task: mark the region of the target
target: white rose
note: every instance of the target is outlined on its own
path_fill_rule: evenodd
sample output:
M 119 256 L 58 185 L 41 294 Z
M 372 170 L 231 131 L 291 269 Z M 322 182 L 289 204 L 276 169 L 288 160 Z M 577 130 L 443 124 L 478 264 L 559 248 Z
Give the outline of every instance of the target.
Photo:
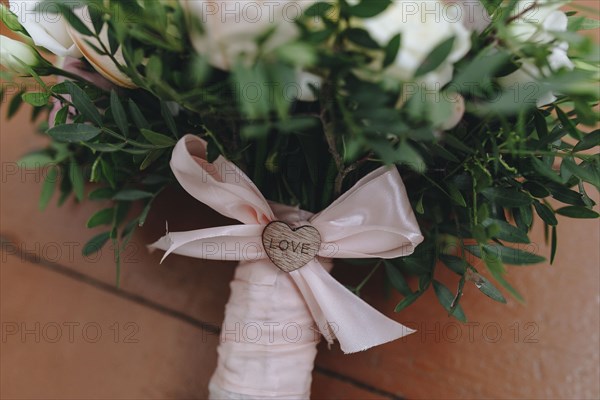
M 410 80 L 418 68 L 434 48 L 451 37 L 455 37 L 453 49 L 439 68 L 418 79 L 424 82 L 430 87 L 439 89 L 451 80 L 453 72 L 453 64 L 462 58 L 470 48 L 470 32 L 461 24 L 461 17 L 456 7 L 450 7 L 439 0 L 421 0 L 408 2 L 398 1 L 394 2 L 382 13 L 372 18 L 362 20 L 362 25 L 381 46 L 386 45 L 396 34 L 401 33 L 401 47 L 391 72 L 396 74 L 400 79 Z
M 21 62 L 33 68 L 39 65 L 43 62 L 38 53 L 29 45 L 2 35 L 0 35 L 0 59 L 1 65 L 10 70 L 17 73 L 22 73 L 26 72 Z
M 27 31 L 35 44 L 45 48 L 49 51 L 59 56 L 68 56 L 76 58 L 81 57 L 81 54 L 71 38 L 67 31 L 67 22 L 63 16 L 57 12 L 56 6 L 50 2 L 46 2 L 33 0 L 12 0 L 10 3 L 10 10 L 17 16 L 20 23 Z M 39 11 L 35 10 L 39 5 Z
M 568 19 L 565 13 L 555 9 L 560 6 L 554 3 L 547 5 L 543 3 L 539 10 L 534 9 L 525 14 L 524 18 L 509 26 L 511 36 L 519 42 L 540 43 L 547 43 L 556 39 L 551 31 L 562 32 L 567 31 Z M 539 69 L 532 59 L 524 59 L 519 70 L 499 79 L 500 86 L 509 87 L 532 85 L 537 79 L 550 72 L 547 68 Z M 551 48 L 551 52 L 547 59 L 549 67 L 554 71 L 564 68 L 570 70 L 574 69 L 574 65 L 567 55 L 568 43 L 564 42 L 559 42 Z M 536 94 L 536 104 L 538 108 L 550 104 L 556 100 L 556 96 L 550 91 L 540 91 Z
M 567 23 L 566 15 L 558 9 L 567 2 L 560 0 L 537 0 L 535 7 L 531 7 L 534 1 L 517 3 L 517 9 L 512 12 L 515 13 L 524 12 L 521 16 L 508 25 L 509 36 L 518 42 L 523 43 L 527 42 L 546 43 L 554 40 L 554 36 L 548 31 L 566 31 Z
M 208 58 L 209 63 L 215 67 L 224 70 L 230 70 L 238 61 L 252 63 L 259 54 L 257 43 L 258 39 L 271 31 L 269 38 L 263 45 L 262 49 L 267 52 L 287 43 L 291 42 L 299 36 L 299 31 L 294 22 L 315 0 L 285 0 L 275 1 L 267 0 L 245 1 L 184 0 L 180 0 L 181 5 L 190 15 L 201 23 L 202 32 L 193 32 L 191 38 L 195 50 L 200 54 Z M 313 101 L 314 97 L 307 82 L 320 85 L 320 78 L 300 71 L 297 75 L 296 83 L 299 87 L 298 98 L 302 100 Z

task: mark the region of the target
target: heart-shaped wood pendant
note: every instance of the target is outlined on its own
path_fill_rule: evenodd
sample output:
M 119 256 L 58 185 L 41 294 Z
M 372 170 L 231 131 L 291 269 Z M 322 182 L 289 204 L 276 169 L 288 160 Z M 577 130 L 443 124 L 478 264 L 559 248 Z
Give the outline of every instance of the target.
M 320 248 L 321 238 L 317 229 L 309 225 L 293 228 L 284 222 L 280 221 L 271 221 L 264 229 L 262 235 L 262 240 L 264 248 L 270 260 L 279 268 L 285 272 L 290 272 L 300 268 L 312 260 L 317 254 Z

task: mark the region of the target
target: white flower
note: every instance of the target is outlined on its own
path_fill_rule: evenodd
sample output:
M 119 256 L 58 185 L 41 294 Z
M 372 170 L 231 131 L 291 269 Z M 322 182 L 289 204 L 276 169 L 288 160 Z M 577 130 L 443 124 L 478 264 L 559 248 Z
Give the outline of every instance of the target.
M 563 32 L 567 30 L 568 18 L 564 12 L 556 10 L 561 4 L 556 2 L 550 3 L 542 2 L 539 8 L 531 10 L 509 27 L 510 36 L 519 43 L 549 43 L 556 39 L 552 32 Z M 539 78 L 551 72 L 546 66 L 541 70 L 535 65 L 533 60 L 524 59 L 519 70 L 499 79 L 500 85 L 507 88 L 515 88 L 519 86 L 523 88 L 532 87 Z M 568 47 L 568 42 L 558 42 L 552 46 L 547 61 L 550 69 L 556 71 L 563 68 L 569 70 L 574 69 L 574 65 L 567 55 Z M 537 107 L 542 107 L 555 101 L 556 97 L 552 92 L 541 90 L 537 84 L 535 98 Z
M 521 43 L 531 42 L 538 43 L 546 43 L 551 42 L 555 38 L 549 31 L 565 31 L 567 27 L 567 16 L 558 9 L 567 2 L 560 0 L 537 0 L 536 6 L 531 8 L 532 2 L 528 2 L 518 3 L 519 6 L 513 13 L 523 12 L 523 15 L 508 25 L 509 36 Z
M 25 70 L 22 63 L 31 67 L 34 68 L 43 62 L 38 53 L 29 45 L 2 35 L 0 35 L 0 64 L 10 70 L 19 73 L 24 73 Z
M 81 57 L 81 54 L 71 38 L 67 31 L 67 22 L 63 16 L 57 12 L 56 5 L 51 2 L 47 2 L 32 0 L 26 0 L 14 1 L 10 1 L 10 10 L 17 16 L 20 23 L 27 31 L 36 45 L 42 47 L 59 56 L 68 56 L 76 58 Z
M 400 79 L 410 80 L 418 68 L 434 48 L 451 37 L 455 37 L 454 45 L 447 59 L 435 70 L 419 79 L 430 87 L 439 89 L 451 80 L 453 71 L 453 64 L 462 58 L 470 48 L 470 33 L 462 24 L 457 7 L 451 7 L 438 0 L 407 1 L 394 1 L 384 12 L 372 18 L 362 20 L 362 25 L 380 45 L 385 46 L 396 34 L 401 33 L 401 47 L 391 72 L 396 74 Z
M 200 22 L 202 31 L 193 32 L 191 38 L 195 50 L 201 55 L 207 57 L 210 64 L 215 67 L 224 70 L 229 70 L 238 62 L 251 64 L 259 54 L 258 40 L 265 35 L 270 33 L 268 40 L 262 46 L 262 50 L 268 52 L 280 46 L 293 41 L 299 36 L 299 31 L 294 22 L 315 0 L 284 0 L 276 1 L 264 0 L 248 1 L 234 0 L 230 1 L 222 0 L 218 1 L 204 0 L 180 0 L 182 6 L 190 16 Z M 302 100 L 314 100 L 314 96 L 308 86 L 308 82 L 320 84 L 320 79 L 313 75 L 307 75 L 299 71 L 296 82 L 299 86 L 298 98 Z
M 103 46 L 108 48 L 108 27 L 105 25 L 99 34 L 100 41 L 90 36 L 86 36 L 80 33 L 71 26 L 67 26 L 67 31 L 75 44 L 81 53 L 98 72 L 107 79 L 116 85 L 128 88 L 135 88 L 137 87 L 128 76 L 121 71 L 110 56 L 98 54 L 94 48 L 87 43 L 88 41 L 101 50 Z M 94 30 L 87 7 L 76 9 L 76 13 L 84 24 L 92 31 Z M 113 56 L 118 63 L 124 65 L 125 61 L 120 47 Z

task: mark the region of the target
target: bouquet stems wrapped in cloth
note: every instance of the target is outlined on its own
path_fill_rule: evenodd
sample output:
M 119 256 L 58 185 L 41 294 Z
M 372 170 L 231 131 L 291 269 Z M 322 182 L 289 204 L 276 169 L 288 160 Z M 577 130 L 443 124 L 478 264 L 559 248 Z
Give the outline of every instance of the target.
M 155 200 L 168 186 L 181 186 L 193 197 L 234 221 L 229 225 L 184 232 L 169 232 L 150 247 L 195 258 L 239 261 L 222 325 L 218 365 L 210 385 L 211 399 L 308 399 L 317 342 L 323 337 L 330 344 L 337 341 L 345 354 L 362 351 L 413 332 L 385 316 L 360 299 L 360 289 L 376 270 L 385 275 L 386 286 L 403 296 L 394 311 L 400 312 L 432 288 L 448 315 L 466 322 L 461 302 L 464 286 L 473 285 L 493 300 L 506 304 L 505 292 L 520 301 L 523 297 L 505 278 L 507 264 L 536 264 L 546 257 L 525 250 L 536 214 L 547 231 L 553 261 L 558 241 L 556 214 L 578 218 L 598 218 L 588 191 L 600 187 L 600 158 L 597 153 L 598 58 L 592 40 L 577 33 L 599 25 L 562 1 L 422 0 L 241 1 L 173 0 L 84 0 L 69 2 L 49 1 L 12 1 L 0 7 L 0 17 L 13 36 L 0 38 L 2 80 L 17 82 L 22 89 L 7 104 L 11 117 L 23 103 L 33 107 L 33 117 L 48 116 L 40 130 L 48 139 L 49 147 L 23 156 L 23 168 L 47 168 L 39 208 L 45 208 L 57 190 L 60 204 L 73 195 L 77 201 L 104 200 L 111 205 L 94 213 L 87 226 L 106 226 L 83 247 L 86 256 L 111 243 L 115 253 L 119 286 L 120 253 L 151 212 Z M 356 287 L 345 287 L 330 275 L 333 258 L 364 265 L 366 278 Z M 437 268 L 449 268 L 456 281 L 440 282 Z
M 226 392 L 257 397 L 308 398 L 313 364 L 318 340 L 317 332 L 321 332 L 330 343 L 337 338 L 344 352 L 352 353 L 402 337 L 413 331 L 389 319 L 365 303 L 330 276 L 331 258 L 395 258 L 411 254 L 416 246 L 423 240 L 397 170 L 381 167 L 360 180 L 326 209 L 315 215 L 297 208 L 268 202 L 246 175 L 230 162 L 220 157 L 211 164 L 206 161 L 207 142 L 192 135 L 183 137 L 173 151 L 171 166 L 178 181 L 191 195 L 228 217 L 244 223 L 194 231 L 169 233 L 151 246 L 188 256 L 222 260 L 233 259 L 242 261 L 236 271 L 222 329 L 218 368 L 212 380 L 213 386 Z M 371 198 L 374 191 L 385 194 L 375 199 Z

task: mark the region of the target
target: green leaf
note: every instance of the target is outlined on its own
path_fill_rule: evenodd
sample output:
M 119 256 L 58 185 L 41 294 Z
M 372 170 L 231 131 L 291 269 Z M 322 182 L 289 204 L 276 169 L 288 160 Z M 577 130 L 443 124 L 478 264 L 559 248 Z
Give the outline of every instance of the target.
M 142 135 L 151 143 L 157 146 L 162 147 L 171 147 L 175 145 L 176 141 L 172 138 L 163 134 L 159 133 L 146 129 L 141 129 Z
M 7 115 L 8 119 L 12 118 L 18 111 L 20 107 L 23 103 L 21 92 L 15 95 L 14 95 L 9 104 Z
M 528 181 L 523 184 L 524 189 L 528 191 L 531 195 L 537 198 L 545 198 L 549 196 L 550 196 L 550 192 L 546 187 L 541 184 L 534 181 Z
M 459 275 L 463 275 L 468 267 L 468 263 L 463 259 L 459 257 L 453 255 L 445 254 L 440 254 L 439 257 L 442 262 L 451 270 Z
M 114 169 L 112 165 L 103 159 L 101 159 L 101 167 L 103 176 L 105 177 L 107 181 L 113 189 L 116 188 L 116 178 Z
M 512 54 L 506 52 L 498 51 L 498 46 L 493 45 L 479 52 L 472 62 L 471 62 L 457 73 L 452 86 L 453 88 L 457 88 L 461 93 L 472 94 L 473 90 L 479 88 L 482 90 L 487 85 L 476 85 L 479 83 L 489 82 L 489 78 L 495 75 L 510 58 Z
M 389 66 L 389 65 L 393 64 L 397 57 L 400 48 L 401 42 L 401 34 L 397 34 L 389 41 L 384 50 L 384 55 L 385 53 L 383 64 L 384 68 Z
M 159 150 L 154 150 L 149 153 L 143 161 L 140 166 L 140 170 L 144 170 L 147 168 L 155 161 L 164 154 L 164 149 L 157 149 Z
M 447 187 L 450 198 L 458 205 L 462 207 L 466 207 L 467 205 L 465 200 L 462 194 L 456 186 L 452 183 L 447 183 L 446 186 Z
M 74 13 L 71 6 L 65 4 L 61 4 L 60 2 L 53 3 L 57 6 L 61 13 L 66 19 L 68 22 L 68 24 L 80 33 L 86 36 L 92 36 L 93 34 L 91 31 Z
M 459 139 L 453 135 L 451 134 L 446 134 L 443 138 L 444 142 L 449 146 L 454 148 L 465 153 L 470 154 L 474 153 L 473 149 L 467 146 Z
M 527 265 L 540 263 L 545 261 L 544 257 L 532 253 L 525 250 L 518 249 L 495 244 L 482 245 L 486 257 L 498 259 L 505 263 L 513 265 Z M 470 245 L 465 247 L 465 249 L 478 257 L 483 258 L 478 245 Z
M 371 18 L 378 15 L 384 11 L 392 2 L 391 0 L 362 0 L 359 4 L 348 8 L 347 10 L 350 15 L 355 16 L 361 18 Z
M 395 164 L 402 164 L 407 166 L 413 170 L 418 173 L 424 173 L 426 170 L 426 164 L 419 152 L 415 150 L 415 148 L 406 141 L 400 143 L 395 154 Z
M 537 213 L 544 222 L 548 225 L 553 226 L 557 225 L 558 222 L 554 214 L 554 211 L 546 204 L 537 201 L 533 203 Z
M 403 298 L 396 306 L 394 310 L 395 312 L 399 312 L 413 303 L 422 295 L 423 291 L 417 291 Z
M 429 54 L 422 63 L 417 69 L 414 75 L 415 78 L 422 76 L 437 69 L 440 65 L 444 62 L 451 52 L 455 42 L 455 38 L 454 36 L 445 40 L 436 46 Z
M 500 259 L 492 254 L 494 253 L 489 254 L 487 249 L 483 248 L 483 259 L 488 269 L 496 281 L 502 285 L 514 298 L 520 302 L 523 302 L 524 300 L 521 294 L 505 280 L 504 276 L 505 272 L 505 269 Z
M 89 14 L 95 33 L 100 33 L 105 22 L 104 21 L 104 14 L 101 9 L 93 4 L 88 9 Z
M 43 92 L 30 92 L 22 94 L 23 101 L 35 107 L 39 107 L 47 105 L 49 100 L 50 94 Z
M 535 172 L 536 172 L 541 176 L 557 183 L 561 184 L 562 180 L 557 171 L 553 170 L 549 165 L 538 159 L 533 156 L 530 161 Z
M 440 303 L 449 313 L 452 312 L 452 307 L 455 296 L 449 289 L 437 280 L 433 280 L 433 285 L 435 293 Z M 456 306 L 452 315 L 460 321 L 465 323 L 467 320 L 461 305 L 460 304 Z
M 88 198 L 95 201 L 98 200 L 106 200 L 111 199 L 114 195 L 114 190 L 108 187 L 104 187 L 95 190 L 89 193 Z
M 550 191 L 555 199 L 562 202 L 567 204 L 574 205 L 585 206 L 585 202 L 583 200 L 583 196 L 579 193 L 569 189 L 561 185 L 556 184 L 552 183 L 548 183 L 546 186 Z
M 583 181 L 590 183 L 598 187 L 600 186 L 600 181 L 599 176 L 596 170 L 582 167 L 583 163 L 578 165 L 574 160 L 567 158 L 563 158 L 561 166 L 565 167 L 571 173 L 576 176 Z
M 113 198 L 113 200 L 124 201 L 134 201 L 143 199 L 153 197 L 153 193 L 145 191 L 133 189 L 125 189 L 117 193 Z
M 155 197 L 153 197 L 153 198 L 149 200 L 143 210 L 139 217 L 139 219 L 138 226 L 142 227 L 145 223 L 148 215 L 153 203 L 153 201 Z
M 598 218 L 599 214 L 593 210 L 585 207 L 577 206 L 567 206 L 556 210 L 556 213 L 567 217 L 574 218 L 587 219 L 591 219 Z
M 131 116 L 135 125 L 140 129 L 150 129 L 150 125 L 142 113 L 137 105 L 133 100 L 129 99 L 128 104 Z
M 506 300 L 502 294 L 488 279 L 481 275 L 477 273 L 472 273 L 469 278 L 481 292 L 492 299 L 501 303 L 506 303 Z
M 93 228 L 102 225 L 109 225 L 112 223 L 114 212 L 114 208 L 107 208 L 97 212 L 91 216 L 87 223 L 87 228 Z
M 17 15 L 10 11 L 10 9 L 3 4 L 0 4 L 0 21 L 9 29 L 14 32 L 25 32 L 25 30 L 22 26 Z M 25 7 L 25 5 L 17 5 L 20 7 Z
M 494 13 L 502 3 L 503 0 L 480 0 L 482 5 L 484 6 L 486 10 L 489 15 L 493 15 Z
M 122 134 L 127 137 L 129 133 L 129 129 L 127 117 L 123 106 L 115 90 L 111 90 L 110 102 L 112 115 L 114 119 L 117 126 Z
M 599 28 L 600 28 L 600 20 L 588 18 L 583 18 L 583 21 L 579 24 L 578 25 L 578 30 L 595 30 Z
M 505 221 L 497 219 L 488 218 L 482 223 L 486 228 L 490 226 L 495 226 L 498 230 L 494 237 L 498 239 L 510 242 L 517 243 L 530 243 L 529 239 L 526 232 L 512 225 Z
M 53 158 L 48 154 L 44 152 L 35 152 L 26 155 L 18 160 L 18 164 L 19 168 L 32 169 L 39 169 L 54 163 Z
M 74 123 L 76 124 L 65 124 L 53 127 L 47 133 L 54 139 L 61 142 L 75 143 L 85 141 L 89 141 L 97 136 L 102 132 L 99 128 L 86 124 Z
M 68 105 L 63 107 L 57 112 L 55 117 L 54 124 L 56 126 L 64 124 L 67 122 L 68 115 L 69 113 L 69 107 Z
M 412 294 L 412 290 L 410 288 L 403 275 L 393 263 L 387 260 L 384 260 L 386 274 L 390 282 L 395 289 L 406 297 Z
M 343 32 L 347 39 L 365 48 L 376 49 L 380 48 L 379 44 L 373 39 L 367 31 L 361 28 L 350 28 Z
M 484 189 L 481 193 L 489 200 L 501 206 L 508 207 L 520 207 L 528 205 L 532 203 L 533 199 L 526 194 L 522 192 L 517 190 L 494 187 Z
M 49 168 L 43 184 L 38 206 L 41 211 L 45 210 L 55 191 L 57 181 L 58 177 L 58 168 L 54 166 Z
M 69 164 L 69 178 L 71 182 L 77 200 L 81 202 L 84 198 L 85 194 L 84 193 L 84 188 L 85 182 L 82 169 L 73 159 Z
M 590 149 L 597 146 L 600 146 L 600 129 L 585 135 L 577 144 L 573 149 L 574 152 L 577 152 Z
M 423 204 L 423 195 L 421 195 L 418 202 L 417 203 L 415 209 L 416 212 L 422 215 L 425 213 L 424 207 Z
M 102 126 L 102 119 L 100 114 L 97 108 L 92 101 L 86 92 L 74 83 L 70 81 L 65 81 L 63 83 L 71 96 L 71 100 L 78 112 L 82 114 L 86 118 L 93 122 L 98 126 Z
M 111 153 L 120 151 L 121 150 L 125 147 L 125 143 L 114 144 L 110 143 L 84 143 L 82 144 L 89 148 L 95 152 Z
M 85 257 L 93 254 L 97 252 L 105 245 L 108 240 L 110 236 L 109 232 L 104 232 L 95 236 L 87 242 L 84 246 L 82 250 L 82 255 Z
M 146 76 L 150 81 L 159 82 L 162 80 L 162 75 L 163 69 L 162 62 L 159 56 L 153 54 L 149 59 L 146 65 Z
M 174 137 L 178 138 L 179 137 L 177 125 L 171 112 L 171 111 L 167 105 L 164 101 L 161 101 L 161 114 L 168 129 L 170 130 Z
M 563 126 L 569 133 L 573 137 L 577 139 L 583 139 L 582 133 L 578 130 L 574 122 L 568 118 L 568 117 L 559 107 L 555 107 L 555 110 L 559 119 Z
M 317 17 L 326 16 L 329 11 L 333 9 L 333 4 L 326 2 L 321 1 L 313 4 L 308 7 L 304 12 L 304 16 L 311 17 Z

